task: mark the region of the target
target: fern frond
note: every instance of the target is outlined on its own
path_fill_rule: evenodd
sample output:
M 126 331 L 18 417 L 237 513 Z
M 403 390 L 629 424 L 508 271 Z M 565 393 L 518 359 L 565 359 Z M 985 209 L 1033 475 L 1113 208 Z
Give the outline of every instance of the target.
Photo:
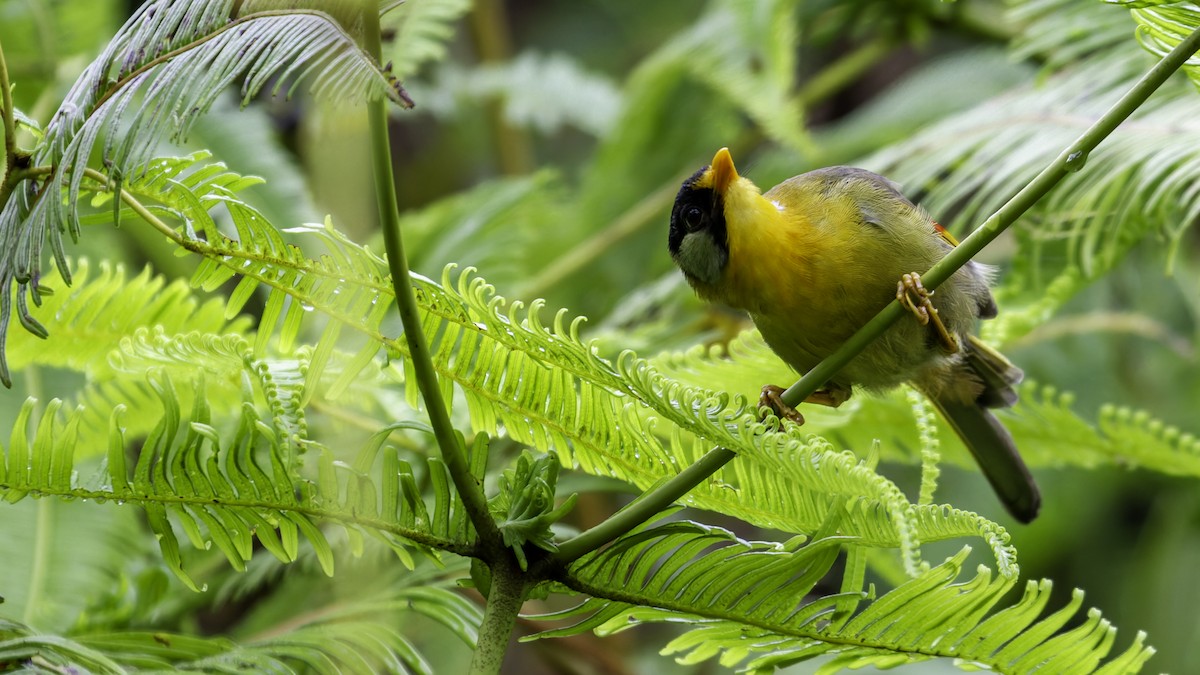
M 853 508 L 845 526 L 874 546 L 900 546 L 915 572 L 918 543 L 948 536 L 980 536 L 989 542 L 1006 573 L 1012 557 L 1002 530 L 986 520 L 959 512 L 932 510 L 914 512 L 900 490 L 851 457 L 831 452 L 825 444 L 805 445 L 800 438 L 765 433 L 747 400 L 676 383 L 656 372 L 653 365 L 626 353 L 614 367 L 578 336 L 579 323 L 559 312 L 551 327 L 541 323 L 539 302 L 524 312 L 521 303 L 505 303 L 486 282 L 466 273 L 453 282 L 447 269 L 441 284 L 413 277 L 424 325 L 446 398 L 456 384 L 463 393 L 474 428 L 493 433 L 502 431 L 520 442 L 557 453 L 564 463 L 577 464 L 586 471 L 622 479 L 644 488 L 688 465 L 715 443 L 738 450 L 759 467 L 731 469 L 719 481 L 689 497 L 691 504 L 746 516 L 750 521 L 806 532 L 821 523 L 838 495 L 873 495 Z M 217 229 L 202 206 L 217 199 L 211 194 L 183 191 L 151 172 L 131 189 L 173 205 L 186 224 L 176 235 L 181 246 L 205 257 L 192 282 L 208 289 L 241 276 L 226 311 L 235 312 L 260 284 L 270 289 L 253 353 L 260 360 L 277 325 L 281 343 L 290 343 L 309 308 L 331 319 L 311 355 L 299 401 L 306 401 L 318 390 L 335 399 L 346 391 L 383 350 L 389 360 L 406 355 L 406 343 L 385 333 L 383 321 L 393 300 L 382 259 L 336 232 L 331 225 L 293 229 L 289 233 L 315 235 L 324 242 L 327 255 L 311 260 L 240 201 L 219 190 L 220 201 L 231 214 L 240 239 L 230 239 Z M 778 481 L 778 467 L 791 462 L 818 467 L 804 474 L 802 483 L 814 491 L 797 498 L 794 487 Z M 383 371 L 403 383 L 410 404 L 417 408 L 420 396 L 403 357 Z M 341 358 L 335 346 L 344 326 L 368 338 L 358 352 Z M 666 420 L 691 435 L 676 442 L 654 435 L 655 420 Z M 723 486 L 740 484 L 752 476 L 775 487 L 738 493 Z
M 550 327 L 540 322 L 540 302 L 525 311 L 520 303 L 507 303 L 486 283 L 468 273 L 453 282 L 447 269 L 441 285 L 417 276 L 414 280 L 435 365 L 447 394 L 456 384 L 463 393 L 475 428 L 505 434 L 593 473 L 618 478 L 646 488 L 694 461 L 714 443 L 740 451 L 745 458 L 689 497 L 689 504 L 742 516 L 751 522 L 798 532 L 813 531 L 842 497 L 860 497 L 847 512 L 845 528 L 872 546 L 899 546 L 911 572 L 917 570 L 919 543 L 948 537 L 979 536 L 989 543 L 1005 574 L 1012 574 L 1012 553 L 1002 529 L 972 514 L 926 507 L 915 509 L 893 484 L 848 454 L 831 452 L 829 445 L 780 434 L 766 434 L 746 399 L 681 384 L 658 373 L 654 365 L 627 353 L 614 365 L 598 357 L 592 347 L 578 337 L 579 324 L 560 311 Z M 200 333 L 173 334 L 143 330 L 124 343 L 114 362 L 126 372 L 157 368 L 181 377 L 198 363 L 210 363 L 214 382 L 238 386 L 248 374 L 269 400 L 276 443 L 303 442 L 304 405 L 317 390 L 334 399 L 348 389 L 383 349 L 389 359 L 406 355 L 404 341 L 386 335 L 382 322 L 393 300 L 383 261 L 327 226 L 292 230 L 321 238 L 328 254 L 311 260 L 234 195 L 247 181 L 217 165 L 196 169 L 194 158 L 160 161 L 126 189 L 156 203 L 156 215 L 184 223 L 175 235 L 181 246 L 205 257 L 192 282 L 211 289 L 236 275 L 242 278 L 224 310 L 232 316 L 259 285 L 269 288 L 259 332 L 253 339 Z M 288 350 L 310 308 L 331 319 L 314 350 L 272 362 L 267 356 L 268 341 L 278 330 L 280 349 Z M 419 395 L 405 357 L 383 371 L 403 383 L 410 404 L 417 407 Z M 342 328 L 348 326 L 368 339 L 356 354 L 344 355 L 335 347 Z M 219 203 L 230 214 L 239 239 L 230 239 L 216 224 L 207 209 Z M 654 434 L 659 420 L 670 422 L 680 433 Z M 271 368 L 287 375 L 284 388 L 277 386 Z M 235 400 L 252 401 L 255 392 L 246 390 Z
M 184 569 L 179 542 L 167 515 L 171 515 L 193 545 L 203 549 L 214 543 L 236 569 L 242 569 L 252 550 L 253 537 L 284 563 L 295 559 L 301 537 L 312 545 L 326 573 L 332 574 L 333 558 L 327 540 L 316 523 L 325 519 L 381 539 L 405 561 L 410 561 L 410 547 L 429 547 L 466 553 L 473 540 L 461 504 L 450 490 L 445 466 L 431 458 L 428 470 L 434 490 L 433 506 L 425 504 L 415 483 L 412 468 L 390 448 L 381 449 L 382 437 L 364 447 L 354 468 L 335 462 L 330 452 L 322 448 L 314 479 L 302 479 L 296 470 L 295 453 L 288 440 L 291 429 L 260 417 L 253 405 L 243 402 L 238 428 L 223 434 L 215 428 L 202 383 L 197 384 L 192 413 L 184 417 L 171 379 L 151 373 L 150 382 L 160 396 L 163 413 L 147 437 L 133 467 L 126 460 L 127 436 L 121 422 L 124 406 L 113 409 L 106 466 L 88 482 L 75 479 L 77 412 L 62 423 L 57 399 L 49 403 L 32 440 L 24 434 L 32 409 L 32 399 L 23 407 L 0 468 L 0 491 L 10 502 L 32 495 L 130 502 L 144 507 L 168 567 L 190 587 L 198 589 Z M 382 456 L 382 472 L 372 472 L 377 456 Z
M 1093 609 L 1079 628 L 1059 632 L 1082 605 L 1082 593 L 1076 592 L 1066 607 L 1042 617 L 1050 597 L 1050 581 L 1029 582 L 1020 601 L 1005 605 L 1002 599 L 1017 582 L 1008 576 L 995 578 L 982 566 L 973 578 L 959 581 L 969 548 L 876 599 L 873 588 L 864 589 L 859 549 L 853 539 L 827 535 L 835 529 L 833 521 L 809 542 L 800 537 L 783 544 L 744 541 L 719 528 L 679 522 L 649 528 L 622 538 L 602 552 L 593 553 L 571 566 L 561 583 L 593 597 L 575 608 L 533 618 L 544 620 L 583 617 L 570 627 L 545 631 L 525 639 L 570 635 L 590 630 L 605 636 L 643 623 L 687 621 L 697 627 L 672 641 L 662 651 L 686 665 L 717 657 L 726 668 L 743 663 L 750 672 L 763 672 L 820 656 L 834 656 L 826 670 L 872 665 L 885 667 L 942 657 L 1004 673 L 1093 673 L 1112 649 L 1116 631 Z M 1128 649 L 1108 663 L 1117 672 L 1133 672 L 1153 652 L 1139 635 Z M 817 583 L 827 575 L 844 548 L 848 559 L 840 593 L 813 596 Z
M 96 270 L 87 258 L 68 260 L 74 271 L 74 281 L 69 287 L 56 268 L 41 280 L 42 287 L 55 292 L 44 296 L 42 305 L 32 313 L 56 339 L 47 341 L 25 332 L 18 332 L 9 336 L 6 353 L 13 369 L 36 366 L 70 369 L 95 378 L 106 378 L 114 373 L 108 357 L 125 338 L 140 328 L 156 327 L 167 334 L 201 331 L 231 335 L 246 335 L 249 321 L 245 318 L 226 319 L 223 303 L 215 298 L 199 302 L 185 280 L 168 282 L 145 267 L 137 276 L 129 276 L 123 266 L 102 261 Z
M 161 137 L 183 138 L 194 120 L 207 111 L 228 84 L 241 80 L 243 104 L 274 80 L 273 92 L 294 88 L 301 79 L 312 77 L 312 92 L 321 98 L 362 101 L 386 96 L 401 104 L 407 97 L 331 16 L 316 10 L 269 11 L 233 16 L 234 0 L 215 0 L 208 2 L 153 2 L 141 7 L 73 86 L 33 153 L 32 164 L 48 174 L 15 191 L 0 213 L 0 320 L 0 334 L 4 334 L 12 309 L 11 287 L 16 286 L 18 315 L 28 329 L 38 332 L 40 327 L 28 316 L 28 302 L 41 303 L 38 281 L 43 246 L 47 243 L 64 279 L 70 280 L 62 234 L 65 230 L 74 241 L 80 237 L 78 206 L 88 162 L 97 153 L 106 172 L 118 186 L 146 171 L 150 153 Z
M 322 612 L 280 634 L 239 643 L 224 637 L 207 637 L 167 632 L 121 631 L 83 634 L 70 637 L 45 636 L 14 622 L 0 622 L 0 659 L 9 664 L 27 663 L 34 660 L 66 670 L 86 667 L 87 672 L 124 674 L 149 670 L 215 672 L 247 671 L 296 674 L 311 672 L 402 672 L 433 673 L 430 664 L 405 635 L 406 621 L 416 614 L 443 624 L 470 646 L 482 617 L 478 607 L 450 590 L 444 580 L 426 579 L 424 585 L 400 585 L 367 599 L 342 603 L 335 611 Z
M 1022 455 L 1030 465 L 1071 465 L 1091 468 L 1107 464 L 1142 467 L 1172 475 L 1200 475 L 1196 457 L 1199 450 L 1193 435 L 1152 418 L 1148 413 L 1107 406 L 1098 410 L 1098 424 L 1073 409 L 1074 395 L 1029 380 L 1019 387 L 1020 402 L 1012 409 L 996 411 L 1022 450 Z M 865 448 L 878 439 L 883 459 L 912 463 L 922 462 L 921 450 L 929 445 L 928 435 L 932 432 L 946 461 L 968 468 L 976 464 L 944 421 L 937 420 L 935 429 L 928 429 L 914 414 L 905 393 L 893 392 L 882 396 L 858 395 L 835 411 L 815 406 L 805 409 L 805 430 L 836 441 L 841 448 Z M 684 352 L 667 352 L 651 359 L 664 376 L 687 385 L 730 391 L 753 391 L 764 382 L 786 381 L 794 376 L 755 331 L 739 334 L 725 349 L 696 347 Z M 1013 321 L 1032 320 L 1041 310 L 1031 310 Z M 1077 273 L 1064 278 L 1079 279 Z M 1045 300 L 1054 305 L 1056 297 Z M 1014 328 L 1002 332 L 1021 332 Z

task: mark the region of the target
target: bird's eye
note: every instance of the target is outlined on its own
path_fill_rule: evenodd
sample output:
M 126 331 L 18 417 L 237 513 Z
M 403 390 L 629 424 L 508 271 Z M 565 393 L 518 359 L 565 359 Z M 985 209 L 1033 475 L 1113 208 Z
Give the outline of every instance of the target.
M 693 206 L 685 210 L 684 215 L 684 221 L 689 231 L 696 231 L 700 229 L 703 223 L 703 212 L 699 207 Z

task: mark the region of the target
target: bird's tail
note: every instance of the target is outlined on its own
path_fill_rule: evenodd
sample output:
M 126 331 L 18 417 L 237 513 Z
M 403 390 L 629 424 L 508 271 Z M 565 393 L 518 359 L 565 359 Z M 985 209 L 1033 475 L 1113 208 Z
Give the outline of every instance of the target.
M 993 414 L 979 403 L 961 403 L 932 397 L 934 404 L 962 440 L 975 459 L 997 495 L 1011 515 L 1022 523 L 1029 523 L 1037 516 L 1041 501 L 1040 493 L 1032 476 L 1019 454 L 1011 435 Z
M 1018 399 L 1014 386 L 1020 383 L 1024 373 L 1001 353 L 984 343 L 975 336 L 971 334 L 965 347 L 966 362 L 984 385 L 984 390 L 976 400 L 979 405 L 986 408 L 1011 407 Z
M 1010 407 L 1018 400 L 1014 386 L 1022 380 L 1023 373 L 1004 356 L 972 335 L 965 346 L 966 363 L 984 384 L 984 390 L 974 402 L 964 403 L 940 397 L 930 398 L 973 455 L 985 476 L 1008 511 L 1020 522 L 1027 523 L 1034 519 L 1039 511 L 1041 499 L 1038 488 L 1022 459 L 1009 432 L 987 408 Z

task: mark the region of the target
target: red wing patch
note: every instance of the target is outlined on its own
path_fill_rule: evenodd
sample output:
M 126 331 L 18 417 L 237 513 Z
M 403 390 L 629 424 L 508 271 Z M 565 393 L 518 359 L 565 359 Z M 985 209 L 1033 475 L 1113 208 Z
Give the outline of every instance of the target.
M 933 224 L 935 232 L 943 239 L 956 248 L 959 244 L 959 241 L 945 228 L 935 221 Z

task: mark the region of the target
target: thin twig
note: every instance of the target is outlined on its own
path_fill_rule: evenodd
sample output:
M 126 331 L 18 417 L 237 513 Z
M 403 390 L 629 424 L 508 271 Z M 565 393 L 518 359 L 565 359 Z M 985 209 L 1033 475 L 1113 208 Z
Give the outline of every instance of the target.
M 0 177 L 0 181 L 7 181 L 17 159 L 15 139 L 16 134 L 15 113 L 15 105 L 12 97 L 7 66 L 2 45 L 0 45 L 0 119 L 3 123 L 5 158 L 5 170 Z M 4 202 L 0 202 L 1 207 Z

